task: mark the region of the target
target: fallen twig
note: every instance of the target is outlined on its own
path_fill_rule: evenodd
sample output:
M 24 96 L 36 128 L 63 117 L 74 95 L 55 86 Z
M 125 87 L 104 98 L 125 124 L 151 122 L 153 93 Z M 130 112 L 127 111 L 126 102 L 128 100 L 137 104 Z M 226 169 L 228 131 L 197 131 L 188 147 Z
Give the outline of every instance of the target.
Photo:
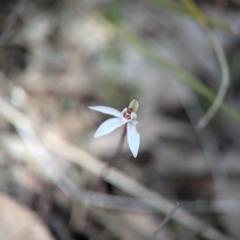
M 156 238 L 157 236 L 163 228 L 171 218 L 176 211 L 180 205 L 179 203 L 176 203 L 176 205 L 172 211 L 167 215 L 166 216 L 162 222 L 159 227 L 156 231 L 152 236 L 150 239 L 151 240 L 157 239 Z

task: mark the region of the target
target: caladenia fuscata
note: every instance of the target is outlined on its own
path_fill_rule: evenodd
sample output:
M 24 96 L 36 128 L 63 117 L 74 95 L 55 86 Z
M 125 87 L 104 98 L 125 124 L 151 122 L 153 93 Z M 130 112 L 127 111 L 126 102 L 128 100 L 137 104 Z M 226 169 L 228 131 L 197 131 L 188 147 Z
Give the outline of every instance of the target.
M 136 158 L 138 153 L 140 142 L 140 135 L 137 130 L 136 125 L 138 124 L 137 119 L 137 112 L 139 105 L 139 103 L 137 99 L 133 99 L 130 103 L 128 107 L 129 108 L 124 108 L 122 112 L 114 108 L 106 106 L 89 106 L 90 109 L 114 116 L 114 118 L 111 118 L 103 122 L 99 127 L 95 133 L 93 137 L 95 138 L 103 136 L 108 134 L 120 127 L 126 125 L 126 131 L 128 143 L 130 149 L 134 157 Z

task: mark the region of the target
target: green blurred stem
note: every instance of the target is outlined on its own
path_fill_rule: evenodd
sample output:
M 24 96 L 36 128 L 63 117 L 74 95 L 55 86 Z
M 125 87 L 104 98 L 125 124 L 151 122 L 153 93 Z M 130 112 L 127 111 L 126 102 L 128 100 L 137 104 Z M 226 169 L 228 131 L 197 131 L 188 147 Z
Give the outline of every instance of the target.
M 167 9 L 188 17 L 195 18 L 194 14 L 187 8 L 181 4 L 175 2 L 171 0 L 152 0 L 152 1 L 161 6 Z M 214 19 L 208 18 L 203 19 L 207 21 L 207 25 L 211 27 L 217 28 L 228 31 L 235 32 L 234 27 L 231 26 L 225 23 L 218 21 Z
M 215 99 L 207 111 L 201 118 L 198 122 L 197 124 L 199 129 L 206 127 L 206 126 L 212 119 L 216 114 L 220 107 L 223 102 L 227 92 L 228 87 L 230 80 L 230 76 L 227 61 L 227 59 L 225 55 L 224 50 L 220 42 L 212 30 L 208 25 L 207 19 L 205 16 L 195 3 L 191 0 L 181 0 L 186 6 L 193 14 L 198 22 L 202 25 L 205 30 L 209 40 L 215 52 L 216 56 L 218 60 L 221 71 L 221 82 L 217 95 Z
M 192 0 L 180 0 L 184 3 L 182 4 L 185 4 L 187 8 L 197 20 L 198 22 L 204 26 L 207 26 L 208 24 L 208 19 L 206 17 L 197 6 Z

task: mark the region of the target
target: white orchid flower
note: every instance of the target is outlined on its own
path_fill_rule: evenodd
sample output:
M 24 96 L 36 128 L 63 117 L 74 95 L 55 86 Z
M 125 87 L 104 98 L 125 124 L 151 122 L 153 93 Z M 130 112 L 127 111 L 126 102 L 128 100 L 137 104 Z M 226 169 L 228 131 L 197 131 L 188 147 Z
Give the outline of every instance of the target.
M 136 125 L 139 123 L 135 120 L 137 120 L 137 116 L 136 112 L 139 106 L 138 100 L 137 99 L 133 99 L 130 103 L 128 108 L 123 108 L 125 109 L 121 112 L 118 110 L 110 107 L 104 106 L 89 106 L 90 109 L 114 116 L 116 118 L 111 118 L 103 122 L 99 127 L 95 133 L 93 137 L 95 138 L 100 137 L 106 135 L 110 133 L 116 129 L 126 124 L 127 124 L 127 134 L 128 144 L 131 151 L 134 157 L 136 158 L 138 153 L 140 142 L 140 135 L 136 129 Z

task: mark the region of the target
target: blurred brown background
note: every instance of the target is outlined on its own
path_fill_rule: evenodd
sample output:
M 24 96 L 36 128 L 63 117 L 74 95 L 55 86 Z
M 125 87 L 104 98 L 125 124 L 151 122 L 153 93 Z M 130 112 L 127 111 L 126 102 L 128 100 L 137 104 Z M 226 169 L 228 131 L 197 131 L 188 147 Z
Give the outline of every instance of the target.
M 233 117 L 240 119 L 237 112 L 240 108 L 239 96 L 240 82 L 240 35 L 236 33 L 240 25 L 240 0 L 194 1 L 206 18 L 216 21 L 202 26 L 185 3 L 189 1 L 144 0 L 138 1 L 110 0 L 1 0 L 0 5 L 0 216 L 0 239 L 9 240 L 82 240 L 135 240 L 150 239 L 176 201 L 180 202 L 179 215 L 174 215 L 154 239 L 175 240 L 226 239 L 240 239 L 240 150 L 240 123 Z M 106 105 L 122 110 L 134 98 L 139 98 L 138 127 L 141 137 L 141 142 L 138 158 L 133 158 L 126 141 L 119 159 L 102 185 L 101 192 L 108 195 L 95 195 L 89 191 L 96 191 L 94 186 L 103 167 L 115 152 L 121 135 L 121 129 L 98 139 L 91 138 L 96 129 L 108 116 L 89 110 L 88 105 Z M 232 106 L 236 112 L 228 114 L 220 109 L 206 128 L 200 130 L 195 126 L 211 104 L 210 98 L 206 98 L 206 88 L 202 93 L 198 83 L 202 83 L 217 94 L 221 81 L 221 69 L 217 56 L 206 32 L 205 26 L 214 34 L 224 50 L 230 76 L 225 102 Z M 167 207 L 161 202 L 147 204 L 141 197 L 152 199 L 155 193 L 157 197 L 163 196 Z M 207 223 L 204 227 L 186 220 L 190 213 L 197 220 Z M 126 184 L 125 178 L 145 188 L 140 188 Z M 218 231 L 216 235 L 207 233 L 207 228 Z M 179 74 L 179 68 L 191 75 Z M 119 179 L 115 168 L 123 173 Z M 189 76 L 197 77 L 196 83 Z M 181 215 L 182 208 L 187 211 Z

